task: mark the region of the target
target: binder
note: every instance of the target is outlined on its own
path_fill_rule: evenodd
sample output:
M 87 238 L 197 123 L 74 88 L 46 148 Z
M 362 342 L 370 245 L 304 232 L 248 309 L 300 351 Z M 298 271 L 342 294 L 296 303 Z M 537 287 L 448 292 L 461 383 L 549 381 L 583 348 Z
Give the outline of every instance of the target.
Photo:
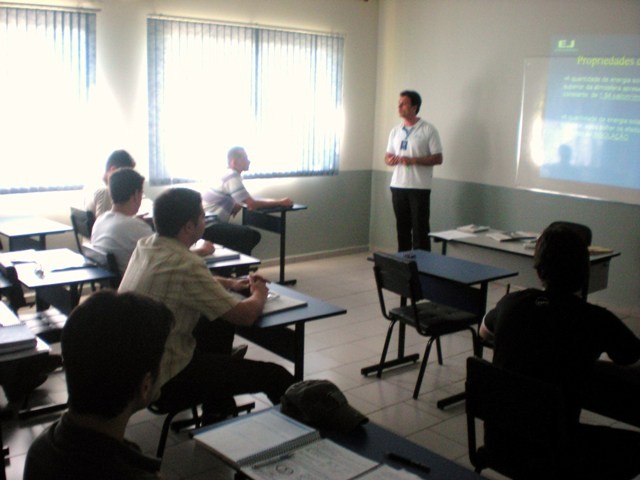
M 379 463 L 361 456 L 327 439 L 321 438 L 318 431 L 281 413 L 273 408 L 230 420 L 200 430 L 193 436 L 197 443 L 207 448 L 226 462 L 252 479 L 261 480 L 276 480 L 282 478 L 314 478 L 336 480 L 349 480 L 379 467 Z

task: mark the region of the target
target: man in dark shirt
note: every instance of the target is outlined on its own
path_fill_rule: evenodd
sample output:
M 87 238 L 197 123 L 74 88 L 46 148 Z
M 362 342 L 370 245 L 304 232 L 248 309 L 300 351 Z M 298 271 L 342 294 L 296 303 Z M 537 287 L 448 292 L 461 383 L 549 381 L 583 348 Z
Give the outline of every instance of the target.
M 67 383 L 69 411 L 40 435 L 29 448 L 25 465 L 24 480 L 147 479 L 159 479 L 160 461 L 142 454 L 136 445 L 123 438 L 130 415 L 147 406 L 151 398 L 165 344 L 173 319 L 170 310 L 161 303 L 136 293 L 118 294 L 107 289 L 94 294 L 72 312 L 63 330 L 62 347 Z
M 631 478 L 640 472 L 640 433 L 613 429 L 590 427 L 579 424 L 584 386 L 592 374 L 598 358 L 605 352 L 616 364 L 629 365 L 640 360 L 640 341 L 623 322 L 606 309 L 586 302 L 579 295 L 588 281 L 589 257 L 587 246 L 579 235 L 570 228 L 561 225 L 548 227 L 537 242 L 533 264 L 546 290 L 529 289 L 507 295 L 486 315 L 480 330 L 481 336 L 494 342 L 495 348 L 493 362 L 502 367 L 558 385 L 564 393 L 567 425 L 577 456 L 583 456 L 593 448 L 592 465 L 572 465 L 568 468 L 574 473 L 583 467 L 595 475 L 603 474 L 605 478 Z M 515 444 L 490 432 L 485 441 L 503 441 L 511 447 Z

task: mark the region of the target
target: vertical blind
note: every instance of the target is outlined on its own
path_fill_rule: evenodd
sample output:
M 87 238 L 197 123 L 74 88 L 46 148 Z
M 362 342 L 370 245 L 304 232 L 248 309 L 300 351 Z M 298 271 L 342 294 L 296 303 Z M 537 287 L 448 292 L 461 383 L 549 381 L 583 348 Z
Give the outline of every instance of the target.
M 0 156 L 3 166 L 0 178 L 0 193 L 6 193 L 75 188 L 83 184 L 91 169 L 92 138 L 97 127 L 92 121 L 91 106 L 91 95 L 95 82 L 96 32 L 96 16 L 94 12 L 61 11 L 36 8 L 0 7 Z
M 148 20 L 148 61 L 150 177 L 152 184 L 174 183 L 205 177 L 207 172 L 226 166 L 226 151 L 237 144 L 245 147 L 252 161 L 249 176 L 329 175 L 337 173 L 343 120 L 342 103 L 343 51 L 344 39 L 340 36 L 293 32 L 256 27 L 153 18 Z

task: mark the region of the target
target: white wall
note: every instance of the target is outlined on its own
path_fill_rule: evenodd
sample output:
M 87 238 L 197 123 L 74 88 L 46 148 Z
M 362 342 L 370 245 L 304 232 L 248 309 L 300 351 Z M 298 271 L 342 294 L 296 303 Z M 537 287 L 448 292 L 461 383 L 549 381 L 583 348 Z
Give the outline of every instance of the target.
M 640 206 L 528 192 L 516 189 L 517 146 L 524 59 L 548 56 L 555 35 L 640 34 L 640 2 L 635 0 L 385 0 L 380 3 L 378 67 L 373 167 L 371 242 L 373 248 L 395 248 L 394 220 L 388 190 L 390 171 L 382 161 L 390 128 L 399 121 L 396 109 L 398 93 L 407 88 L 418 90 L 423 96 L 422 116 L 437 125 L 443 142 L 444 164 L 435 168 L 435 179 L 432 197 L 432 229 L 437 230 L 471 222 L 488 224 L 497 228 L 514 228 L 539 231 L 553 220 L 566 219 L 588 224 L 593 230 L 595 244 L 608 246 L 622 252 L 622 256 L 612 262 L 609 288 L 595 297 L 640 310 Z
M 517 144 L 524 60 L 529 57 L 544 57 L 549 55 L 552 36 L 563 34 L 640 34 L 640 2 L 628 0 L 386 0 L 381 2 L 379 44 L 385 46 L 379 50 L 379 64 L 374 169 L 387 170 L 382 161 L 389 129 L 398 121 L 396 110 L 397 96 L 402 89 L 409 88 L 419 91 L 423 97 L 422 116 L 437 125 L 443 143 L 445 164 L 435 170 L 437 177 L 511 187 L 515 186 Z
M 100 123 L 94 126 L 99 132 L 99 157 L 85 159 L 93 164 L 97 181 L 101 176 L 107 156 L 114 148 L 128 149 L 137 161 L 139 170 L 145 175 L 148 170 L 146 44 L 146 18 L 150 15 L 163 15 L 254 24 L 341 34 L 345 36 L 344 101 L 346 123 L 341 150 L 340 171 L 346 173 L 358 171 L 370 176 L 373 140 L 378 8 L 377 0 L 214 0 L 95 0 L 82 1 L 51 0 L 44 2 L 54 6 L 79 6 L 97 9 L 97 92 Z M 81 201 L 80 192 L 39 194 L 0 195 L 0 214 L 38 214 L 68 222 L 69 204 Z M 307 191 L 313 190 L 312 201 L 318 189 L 330 192 L 341 185 L 335 177 L 321 177 L 320 181 L 307 178 L 249 181 L 248 187 L 254 195 L 277 196 L 291 195 L 295 200 L 304 202 Z M 327 216 L 336 217 L 336 208 L 332 198 L 328 212 L 324 212 L 322 204 L 311 205 L 307 215 L 317 224 L 318 232 L 306 232 L 314 237 L 331 234 L 331 230 L 323 227 L 322 223 Z M 368 207 L 371 190 L 359 187 L 359 191 L 351 191 L 349 200 Z M 359 244 L 367 244 L 368 226 L 361 235 L 357 234 Z M 348 208 L 339 209 L 337 215 L 347 221 Z M 283 108 L 296 109 L 296 103 L 293 97 Z M 51 152 L 51 161 L 55 162 L 58 152 Z M 158 191 L 149 191 L 152 197 Z M 282 132 L 285 140 L 288 132 Z M 317 184 L 325 182 L 326 187 Z

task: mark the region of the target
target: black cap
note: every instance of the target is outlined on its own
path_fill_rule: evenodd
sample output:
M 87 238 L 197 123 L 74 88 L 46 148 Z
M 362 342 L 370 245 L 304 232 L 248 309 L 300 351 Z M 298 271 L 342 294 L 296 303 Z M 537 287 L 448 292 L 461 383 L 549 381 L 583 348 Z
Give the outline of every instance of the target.
M 286 391 L 281 400 L 281 411 L 287 415 L 309 425 L 322 429 L 327 429 L 348 432 L 367 422 L 368 418 L 348 404 L 347 399 L 337 386 L 328 380 L 306 380 L 291 385 Z

